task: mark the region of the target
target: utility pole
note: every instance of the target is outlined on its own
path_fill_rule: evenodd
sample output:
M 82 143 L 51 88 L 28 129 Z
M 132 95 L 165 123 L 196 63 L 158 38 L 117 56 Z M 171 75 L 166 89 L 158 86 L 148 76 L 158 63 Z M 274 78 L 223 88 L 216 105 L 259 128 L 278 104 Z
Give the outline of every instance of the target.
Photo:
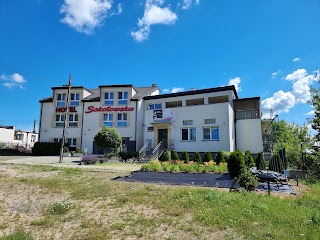
M 35 130 L 36 126 L 36 120 L 34 119 L 33 129 L 33 133 L 36 133 L 36 128 Z
M 68 87 L 66 103 L 66 108 L 65 112 L 64 125 L 62 134 L 62 138 L 61 145 L 60 154 L 59 163 L 62 163 L 63 159 L 63 157 L 65 141 L 66 130 L 68 125 L 68 121 L 69 105 L 70 98 L 69 97 L 71 89 L 71 83 L 72 75 L 70 74 L 68 83 Z

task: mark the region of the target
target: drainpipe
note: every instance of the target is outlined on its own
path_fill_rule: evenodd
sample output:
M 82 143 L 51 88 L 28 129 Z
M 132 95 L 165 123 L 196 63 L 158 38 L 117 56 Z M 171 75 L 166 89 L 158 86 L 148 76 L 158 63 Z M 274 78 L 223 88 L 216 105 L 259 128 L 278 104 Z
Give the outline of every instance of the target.
M 137 136 L 138 138 L 138 131 L 137 126 L 138 122 L 137 124 L 138 115 L 137 117 L 138 111 L 138 107 L 137 109 L 138 103 L 138 101 L 136 101 L 136 105 L 135 116 L 135 140 L 136 144 L 135 148 L 136 146 L 136 151 L 138 151 L 138 141 Z
M 40 139 L 41 134 L 41 130 L 42 120 L 43 104 L 44 103 L 41 103 L 40 116 L 39 126 L 38 135 L 38 141 L 41 142 L 41 137 Z
M 237 134 L 236 121 L 237 123 L 236 115 L 237 111 L 236 104 L 236 100 L 233 100 L 234 110 L 234 125 L 235 139 L 235 150 L 237 150 Z

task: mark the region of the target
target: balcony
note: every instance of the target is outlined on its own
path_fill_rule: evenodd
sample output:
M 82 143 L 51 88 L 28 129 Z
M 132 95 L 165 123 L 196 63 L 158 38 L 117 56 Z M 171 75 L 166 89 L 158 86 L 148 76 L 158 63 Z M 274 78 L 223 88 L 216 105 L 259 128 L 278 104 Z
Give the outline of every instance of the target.
M 236 111 L 236 118 L 237 120 L 244 119 L 256 119 L 260 118 L 260 114 L 259 110 L 255 109 L 251 110 L 240 110 Z

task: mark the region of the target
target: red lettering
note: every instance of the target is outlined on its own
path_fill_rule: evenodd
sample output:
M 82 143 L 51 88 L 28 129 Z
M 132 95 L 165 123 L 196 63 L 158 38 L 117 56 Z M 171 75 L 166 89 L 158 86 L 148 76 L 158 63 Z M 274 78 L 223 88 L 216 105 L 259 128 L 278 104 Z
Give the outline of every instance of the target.
M 135 109 L 132 107 L 127 107 L 129 106 L 121 107 L 113 107 L 109 106 L 105 107 L 101 107 L 101 106 L 96 108 L 93 106 L 89 106 L 85 112 L 87 114 L 94 112 L 111 112 L 115 111 L 116 112 L 121 112 L 132 111 Z M 76 109 L 73 106 L 74 110 Z M 58 111 L 58 107 L 57 110 L 55 111 Z

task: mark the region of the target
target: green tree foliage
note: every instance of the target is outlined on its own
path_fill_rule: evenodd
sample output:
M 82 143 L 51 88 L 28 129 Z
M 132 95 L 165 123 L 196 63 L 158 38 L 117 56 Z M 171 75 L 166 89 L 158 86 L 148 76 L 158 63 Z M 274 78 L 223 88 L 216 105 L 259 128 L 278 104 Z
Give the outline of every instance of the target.
M 243 153 L 241 151 L 237 150 L 237 151 L 231 153 L 229 158 L 228 161 L 228 171 L 231 177 L 233 178 L 237 178 L 240 174 L 242 168 L 245 167 L 245 162 Z
M 248 191 L 250 191 L 254 190 L 257 185 L 258 187 L 258 182 L 256 177 L 253 174 L 250 169 L 251 168 L 245 167 L 243 167 L 240 171 L 240 173 L 237 179 L 237 181 L 241 187 Z
M 199 152 L 195 152 L 194 161 L 199 163 L 203 163 L 202 162 L 201 156 Z
M 310 88 L 311 98 L 309 102 L 312 106 L 314 110 L 314 116 L 310 121 L 312 127 L 316 132 L 315 138 L 316 142 L 320 142 L 320 88 Z M 320 82 L 319 76 L 318 78 L 319 82 Z M 316 149 L 317 151 L 320 149 Z
M 95 135 L 94 140 L 97 146 L 104 148 L 109 148 L 116 149 L 120 148 L 122 141 L 122 139 L 119 133 L 113 128 L 104 126 L 99 132 Z
M 209 151 L 205 152 L 205 153 L 202 160 L 204 162 L 208 162 L 212 160 L 213 160 L 213 159 L 212 155 L 210 151 Z
M 287 166 L 289 168 L 295 168 L 302 169 L 302 152 L 306 152 L 306 150 L 311 148 L 312 144 L 312 137 L 308 134 L 308 130 L 306 126 L 300 126 L 293 123 L 289 123 L 283 120 L 280 121 L 273 124 L 274 136 L 275 140 L 274 151 L 277 152 L 283 148 L 287 149 L 286 150 L 286 154 Z
M 257 169 L 264 170 L 265 170 L 266 166 L 265 165 L 265 161 L 263 155 L 264 154 L 260 152 L 259 154 L 258 152 L 258 154 L 255 161 Z
M 216 164 L 218 165 L 222 162 L 225 162 L 224 156 L 222 152 L 220 151 L 218 151 L 216 156 L 215 159 Z
M 248 168 L 254 167 L 255 166 L 255 162 L 252 156 L 250 151 L 248 149 L 245 153 L 245 163 Z
M 181 160 L 182 160 L 186 163 L 190 162 L 189 161 L 189 156 L 187 151 L 182 151 L 182 153 L 180 159 Z
M 176 150 L 174 150 L 170 153 L 172 154 L 171 159 L 174 160 L 179 160 L 179 158 L 178 154 Z
M 33 147 L 32 150 L 33 155 L 38 156 L 42 156 L 59 155 L 60 153 L 61 143 L 45 142 L 36 142 Z
M 162 156 L 161 161 L 163 161 L 164 162 L 169 160 L 170 159 L 168 150 L 165 150 Z

